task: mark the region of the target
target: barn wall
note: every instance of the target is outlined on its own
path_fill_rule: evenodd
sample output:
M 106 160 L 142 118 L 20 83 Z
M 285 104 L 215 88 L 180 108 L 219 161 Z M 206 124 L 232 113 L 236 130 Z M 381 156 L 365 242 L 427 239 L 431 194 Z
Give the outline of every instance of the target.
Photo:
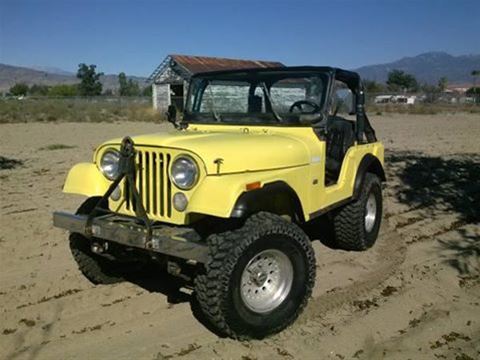
M 152 88 L 153 105 L 154 109 L 162 112 L 166 111 L 168 107 L 171 103 L 170 94 L 170 85 L 168 84 L 154 84 L 156 83 L 152 84 L 153 90 Z
M 182 83 L 184 79 L 176 72 L 170 67 L 167 67 L 156 77 L 155 82 L 158 83 L 164 83 L 162 84 L 171 83 L 180 84 Z

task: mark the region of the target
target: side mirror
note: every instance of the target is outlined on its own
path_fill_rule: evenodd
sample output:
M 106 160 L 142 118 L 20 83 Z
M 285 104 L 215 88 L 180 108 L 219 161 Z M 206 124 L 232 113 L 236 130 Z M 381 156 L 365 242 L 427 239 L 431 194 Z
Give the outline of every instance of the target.
M 176 128 L 177 126 L 176 118 L 177 112 L 177 110 L 175 106 L 173 105 L 169 105 L 165 114 L 168 122 L 172 123 Z

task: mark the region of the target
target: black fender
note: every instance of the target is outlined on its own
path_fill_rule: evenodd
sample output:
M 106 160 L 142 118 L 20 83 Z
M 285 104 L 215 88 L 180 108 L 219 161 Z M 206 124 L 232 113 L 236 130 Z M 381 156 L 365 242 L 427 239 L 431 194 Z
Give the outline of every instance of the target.
M 289 185 L 282 181 L 265 184 L 262 188 L 245 192 L 240 195 L 235 204 L 231 213 L 231 218 L 243 218 L 260 211 L 266 211 L 282 215 L 287 215 L 291 216 L 293 221 L 301 223 L 305 221 L 301 203 L 295 191 Z
M 380 178 L 382 182 L 386 182 L 386 176 L 382 164 L 378 158 L 371 154 L 366 154 L 362 159 L 358 167 L 355 179 L 352 199 L 357 199 L 360 193 L 365 175 L 368 172 L 372 173 L 376 175 Z

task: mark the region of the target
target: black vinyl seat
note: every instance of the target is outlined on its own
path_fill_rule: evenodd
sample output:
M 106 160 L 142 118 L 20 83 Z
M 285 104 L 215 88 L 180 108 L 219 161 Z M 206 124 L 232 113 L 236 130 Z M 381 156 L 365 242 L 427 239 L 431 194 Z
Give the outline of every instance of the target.
M 337 180 L 339 175 L 346 152 L 350 147 L 354 145 L 355 139 L 354 125 L 353 122 L 340 117 L 330 117 L 327 124 L 326 143 L 327 150 L 326 159 L 326 171 L 328 180 L 335 181 Z

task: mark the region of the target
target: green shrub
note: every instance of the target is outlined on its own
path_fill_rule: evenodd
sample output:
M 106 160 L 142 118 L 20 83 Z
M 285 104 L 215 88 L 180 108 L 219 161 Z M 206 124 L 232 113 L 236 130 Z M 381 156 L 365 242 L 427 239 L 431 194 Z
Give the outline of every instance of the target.
M 23 83 L 17 83 L 11 87 L 9 91 L 12 95 L 17 96 L 25 96 L 29 90 L 28 85 L 27 85 Z

